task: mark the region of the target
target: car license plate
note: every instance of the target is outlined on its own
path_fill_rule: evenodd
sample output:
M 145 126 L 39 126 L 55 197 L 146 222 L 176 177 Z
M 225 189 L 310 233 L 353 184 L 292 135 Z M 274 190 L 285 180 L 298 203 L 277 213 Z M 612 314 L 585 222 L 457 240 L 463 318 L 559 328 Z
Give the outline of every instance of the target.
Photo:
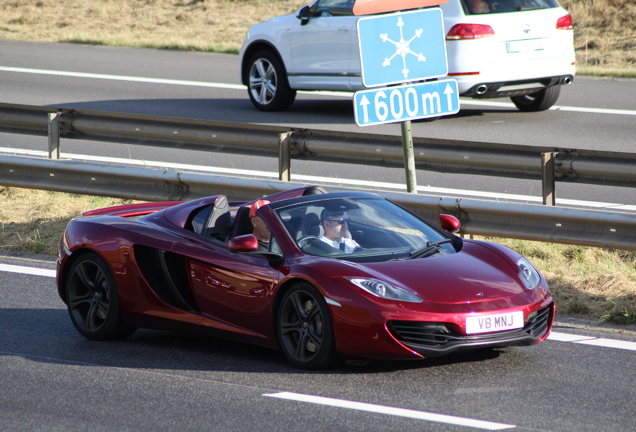
M 531 40 L 525 40 L 506 42 L 506 48 L 508 53 L 523 53 L 528 52 L 539 51 L 544 49 L 544 44 L 542 39 L 533 39 Z
M 472 316 L 466 318 L 466 334 L 475 334 L 493 332 L 516 329 L 523 328 L 524 324 L 524 316 L 523 311 L 519 311 L 509 313 Z

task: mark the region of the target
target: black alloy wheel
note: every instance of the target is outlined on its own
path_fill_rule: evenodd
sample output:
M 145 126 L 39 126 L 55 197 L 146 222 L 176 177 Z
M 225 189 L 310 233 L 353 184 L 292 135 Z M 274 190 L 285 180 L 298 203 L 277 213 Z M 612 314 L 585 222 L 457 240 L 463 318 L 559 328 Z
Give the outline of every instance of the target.
M 115 281 L 107 264 L 99 255 L 89 252 L 82 255 L 72 265 L 66 283 L 66 298 L 70 317 L 76 329 L 85 337 L 90 340 L 101 340 L 120 339 L 132 334 L 135 330 L 124 325 L 121 315 L 118 292 Z
M 277 328 L 280 346 L 287 359 L 295 366 L 304 369 L 319 369 L 329 366 L 336 359 L 335 342 L 333 331 L 333 327 L 329 311 L 323 296 L 316 288 L 307 283 L 300 283 L 291 288 L 285 295 L 282 301 L 278 315 Z
M 285 70 L 280 60 L 270 50 L 264 50 L 256 53 L 251 59 L 249 63 L 248 82 L 248 93 L 251 101 L 256 108 L 263 111 L 281 111 L 289 108 L 294 101 L 296 96 L 296 91 L 290 88 Z
M 555 104 L 560 94 L 560 86 L 556 85 L 534 93 L 522 96 L 511 97 L 511 100 L 520 111 L 529 112 L 535 112 L 547 110 Z

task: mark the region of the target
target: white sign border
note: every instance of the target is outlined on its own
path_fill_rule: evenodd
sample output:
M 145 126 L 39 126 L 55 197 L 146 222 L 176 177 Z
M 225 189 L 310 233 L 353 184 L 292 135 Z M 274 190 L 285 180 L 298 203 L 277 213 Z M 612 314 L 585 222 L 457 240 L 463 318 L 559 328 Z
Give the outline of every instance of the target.
M 442 10 L 438 7 L 402 12 L 396 12 L 364 17 L 359 19 L 356 24 L 356 30 L 358 38 L 358 46 L 361 70 L 361 76 L 363 87 L 371 89 L 391 85 L 411 82 L 415 82 L 430 79 L 445 77 L 448 73 L 448 55 L 445 42 L 446 34 Z M 365 84 L 364 73 L 364 62 L 362 52 L 362 46 L 360 38 L 360 33 L 359 26 L 361 21 L 378 19 L 393 16 L 402 16 L 417 13 L 428 12 L 436 11 L 439 12 L 441 22 L 442 44 L 443 44 L 445 73 L 437 75 L 422 77 L 418 77 L 380 83 L 369 85 Z

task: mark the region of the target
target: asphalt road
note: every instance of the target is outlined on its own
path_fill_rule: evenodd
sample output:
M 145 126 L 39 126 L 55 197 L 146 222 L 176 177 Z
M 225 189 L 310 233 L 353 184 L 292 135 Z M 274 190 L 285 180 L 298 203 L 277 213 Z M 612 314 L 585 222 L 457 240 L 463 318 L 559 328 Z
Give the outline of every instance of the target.
M 262 431 L 455 431 L 500 430 L 541 431 L 628 431 L 634 429 L 636 334 L 558 322 L 554 330 L 562 337 L 574 334 L 628 342 L 633 350 L 601 347 L 550 340 L 536 346 L 481 351 L 416 362 L 383 362 L 366 365 L 343 365 L 327 371 L 311 372 L 296 370 L 276 351 L 207 337 L 146 330 L 140 330 L 123 342 L 88 342 L 76 332 L 56 291 L 54 277 L 7 273 L 3 267 L 0 276 L 0 431 Z M 0 256 L 0 263 L 54 269 L 54 261 L 32 257 Z
M 238 56 L 14 41 L 0 41 L 0 102 L 32 105 L 43 105 L 212 120 L 255 123 L 307 128 L 399 135 L 401 130 L 397 124 L 361 128 L 355 125 L 350 97 L 339 95 L 301 94 L 290 110 L 282 113 L 262 113 L 253 108 L 244 89 L 238 86 Z M 539 113 L 520 113 L 506 98 L 478 104 L 473 100 L 463 100 L 461 113 L 431 122 L 415 122 L 413 128 L 414 136 L 526 145 L 540 145 L 567 148 L 633 152 L 636 110 L 636 80 L 612 80 L 577 77 L 574 84 L 564 87 L 556 109 Z M 62 151 L 84 154 L 199 164 L 221 167 L 277 171 L 277 160 L 224 154 L 195 154 L 188 152 L 132 146 L 63 140 Z M 417 185 L 452 189 L 526 195 L 540 198 L 541 186 L 539 181 L 503 179 L 418 171 Z M 294 160 L 292 173 L 336 178 L 399 183 L 404 184 L 404 170 L 301 161 Z M 560 182 L 557 186 L 557 199 L 563 198 L 635 205 L 636 196 L 631 188 L 609 188 Z M 40 138 L 4 134 L 2 146 L 46 150 L 46 141 Z

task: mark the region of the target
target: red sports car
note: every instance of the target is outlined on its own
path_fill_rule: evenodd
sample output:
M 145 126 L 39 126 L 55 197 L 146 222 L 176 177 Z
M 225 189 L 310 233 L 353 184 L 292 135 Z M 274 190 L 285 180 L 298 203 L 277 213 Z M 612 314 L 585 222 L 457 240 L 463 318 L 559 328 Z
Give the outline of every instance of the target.
M 205 331 L 221 337 L 238 339 L 280 349 L 294 366 L 310 369 L 325 367 L 337 359 L 421 359 L 474 348 L 538 344 L 549 335 L 556 310 L 545 279 L 522 255 L 498 244 L 458 238 L 459 221 L 452 216 L 440 215 L 441 229 L 380 196 L 365 192 L 327 193 L 317 186 L 282 192 L 254 202 L 230 203 L 223 194 L 183 203 L 132 204 L 87 212 L 69 223 L 60 245 L 57 280 L 59 294 L 66 305 L 75 328 L 90 340 L 125 338 L 137 328 Z

